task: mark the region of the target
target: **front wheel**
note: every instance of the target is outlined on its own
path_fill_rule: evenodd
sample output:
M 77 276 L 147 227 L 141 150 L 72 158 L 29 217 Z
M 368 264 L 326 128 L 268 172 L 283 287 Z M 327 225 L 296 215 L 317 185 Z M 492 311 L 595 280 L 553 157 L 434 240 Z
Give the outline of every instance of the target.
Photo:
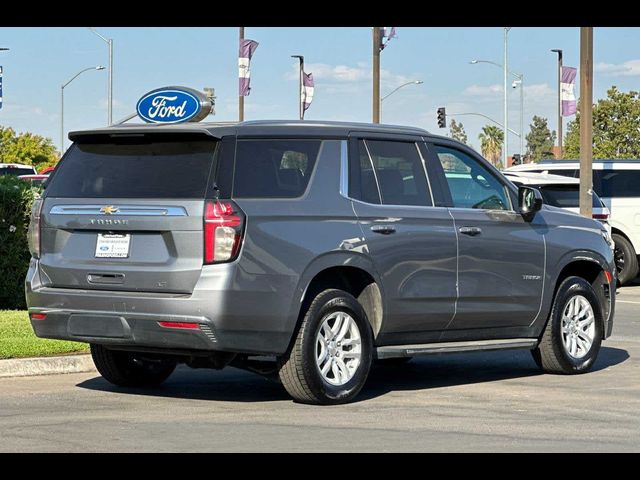
M 367 378 L 372 361 L 373 339 L 367 316 L 359 302 L 347 292 L 335 289 L 328 289 L 317 295 L 307 310 L 294 343 L 287 354 L 279 358 L 279 375 L 283 385 L 289 394 L 298 402 L 312 404 L 337 404 L 349 402 L 359 393 Z
M 102 345 L 90 344 L 91 354 L 95 365 L 98 371 L 106 380 L 115 385 L 129 387 L 142 387 L 159 385 L 169 377 L 176 367 L 177 363 L 174 359 L 162 357 L 155 357 L 134 352 L 111 350 Z
M 532 351 L 534 359 L 539 366 L 547 373 L 565 374 L 573 374 L 584 373 L 590 369 L 595 361 L 599 352 L 604 329 L 602 310 L 596 294 L 590 283 L 581 278 L 573 276 L 564 280 L 558 288 L 550 316 L 538 347 Z

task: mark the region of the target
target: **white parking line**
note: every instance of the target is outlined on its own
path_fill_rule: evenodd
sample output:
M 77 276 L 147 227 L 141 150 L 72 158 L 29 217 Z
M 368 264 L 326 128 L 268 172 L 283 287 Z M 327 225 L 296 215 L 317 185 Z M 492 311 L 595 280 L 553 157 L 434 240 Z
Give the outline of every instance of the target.
M 640 305 L 640 302 L 629 301 L 621 300 L 616 300 L 616 303 L 621 303 L 636 304 Z

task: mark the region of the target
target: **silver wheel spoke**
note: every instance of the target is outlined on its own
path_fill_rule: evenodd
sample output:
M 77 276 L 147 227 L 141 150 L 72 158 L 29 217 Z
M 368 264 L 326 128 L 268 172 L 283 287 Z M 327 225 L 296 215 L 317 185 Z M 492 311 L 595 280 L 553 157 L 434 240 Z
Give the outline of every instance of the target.
M 343 340 L 345 336 L 349 330 L 351 326 L 352 320 L 350 316 L 346 316 L 343 321 L 342 327 L 341 328 L 336 337 L 336 340 L 339 341 Z
M 358 359 L 361 357 L 361 353 L 356 351 L 347 351 L 343 354 L 343 358 L 347 359 L 349 358 Z
M 328 372 L 332 365 L 333 361 L 330 359 L 329 358 L 321 369 L 321 371 L 322 375 L 326 376 Z
M 595 320 L 593 315 L 591 314 L 589 314 L 586 319 L 583 320 L 578 323 L 579 327 L 583 330 L 590 326 L 594 321 Z

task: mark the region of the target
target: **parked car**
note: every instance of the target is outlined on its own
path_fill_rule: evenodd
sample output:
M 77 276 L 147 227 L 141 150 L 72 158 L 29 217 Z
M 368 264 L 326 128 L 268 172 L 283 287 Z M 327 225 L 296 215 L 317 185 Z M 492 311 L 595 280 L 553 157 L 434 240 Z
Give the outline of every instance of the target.
M 33 175 L 38 174 L 33 166 L 13 163 L 0 163 L 0 175 L 11 175 L 15 176 L 28 175 Z
M 636 278 L 639 272 L 638 261 L 638 252 L 640 252 L 640 223 L 636 214 L 640 209 L 640 160 L 593 160 L 593 189 L 603 201 L 610 211 L 609 222 L 612 228 L 612 234 L 615 244 L 615 256 L 620 284 L 626 284 Z M 579 160 L 544 160 L 537 164 L 526 164 L 508 168 L 507 172 L 527 172 L 550 173 L 579 178 Z
M 545 204 L 555 206 L 577 214 L 580 212 L 579 199 L 579 179 L 559 175 L 528 172 L 504 172 L 506 177 L 510 180 L 517 186 L 525 185 L 537 188 L 541 193 Z M 609 221 L 610 212 L 606 206 L 594 191 L 592 197 L 592 217 L 602 223 L 611 236 L 612 230 Z
M 456 141 L 417 128 L 338 122 L 255 121 L 236 124 L 125 125 L 69 133 L 73 143 L 52 175 L 41 199 L 35 201 L 29 235 L 32 258 L 26 278 L 26 297 L 32 325 L 38 337 L 88 342 L 99 373 L 116 386 L 150 386 L 162 383 L 180 362 L 192 367 L 222 368 L 227 365 L 278 375 L 285 389 L 300 403 L 333 404 L 351 401 L 364 385 L 373 361 L 439 353 L 528 348 L 543 372 L 571 374 L 587 372 L 596 360 L 602 341 L 611 335 L 615 305 L 615 264 L 606 229 L 598 222 L 544 204 L 540 191 L 524 186 L 517 188 L 474 150 Z
M 48 175 L 35 174 L 32 174 L 28 175 L 20 175 L 18 178 L 22 180 L 30 182 L 34 185 L 37 186 L 42 186 L 43 182 L 50 176 Z
M 43 170 L 39 173 L 42 175 L 49 174 L 55 169 L 55 166 L 49 166 L 42 169 Z

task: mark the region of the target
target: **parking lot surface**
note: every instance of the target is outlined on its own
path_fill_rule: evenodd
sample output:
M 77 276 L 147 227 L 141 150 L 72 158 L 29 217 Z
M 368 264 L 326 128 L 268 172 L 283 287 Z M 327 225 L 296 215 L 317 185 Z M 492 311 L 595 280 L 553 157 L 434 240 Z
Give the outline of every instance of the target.
M 0 451 L 114 451 L 263 451 L 272 452 L 295 451 L 499 451 L 567 451 L 571 452 L 640 451 L 640 285 L 620 289 L 613 336 L 605 342 L 593 372 L 577 376 L 541 375 L 527 351 L 459 354 L 424 357 L 402 366 L 376 367 L 356 403 L 334 407 L 315 407 L 293 403 L 279 384 L 233 368 L 217 371 L 179 368 L 163 386 L 152 390 L 114 388 L 94 373 L 0 379 Z

